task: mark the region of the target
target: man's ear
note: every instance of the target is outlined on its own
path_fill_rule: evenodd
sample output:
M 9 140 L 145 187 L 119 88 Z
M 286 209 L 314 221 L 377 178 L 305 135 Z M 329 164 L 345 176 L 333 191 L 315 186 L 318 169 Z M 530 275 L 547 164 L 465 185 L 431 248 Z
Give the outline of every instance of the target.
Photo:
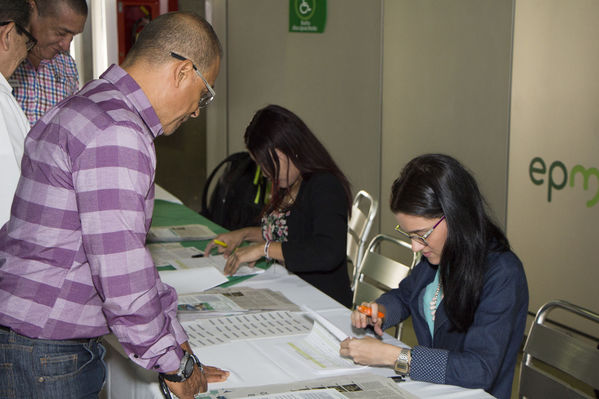
M 39 12 L 36 4 L 34 0 L 28 0 L 32 13 L 32 18 L 33 18 L 38 15 L 39 15 Z
M 176 67 L 174 71 L 175 75 L 175 86 L 180 87 L 185 81 L 194 75 L 193 66 L 191 61 L 188 60 L 177 63 Z
M 15 35 L 15 27 L 14 23 L 9 23 L 9 24 L 1 26 L 0 27 L 0 47 L 3 51 L 7 51 L 10 49 L 11 43 L 10 44 L 11 35 Z

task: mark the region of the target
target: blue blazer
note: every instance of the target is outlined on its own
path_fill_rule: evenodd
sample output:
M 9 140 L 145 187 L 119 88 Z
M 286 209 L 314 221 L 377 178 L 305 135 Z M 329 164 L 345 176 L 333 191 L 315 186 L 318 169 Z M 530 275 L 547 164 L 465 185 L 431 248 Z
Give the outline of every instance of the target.
M 482 388 L 497 398 L 510 399 L 516 358 L 522 342 L 528 308 L 528 287 L 522 264 L 513 252 L 490 253 L 487 259 L 488 266 L 479 305 L 475 313 L 473 324 L 466 332 L 453 331 L 442 301 L 436 311 L 433 338 L 423 314 L 423 300 L 424 288 L 434 279 L 437 269 L 424 258 L 400 284 L 398 288 L 390 291 L 375 301 L 384 305 L 388 312 L 382 328 L 386 329 L 411 316 L 419 345 L 413 348 L 410 375 L 413 380 L 418 380 L 455 385 L 470 388 Z

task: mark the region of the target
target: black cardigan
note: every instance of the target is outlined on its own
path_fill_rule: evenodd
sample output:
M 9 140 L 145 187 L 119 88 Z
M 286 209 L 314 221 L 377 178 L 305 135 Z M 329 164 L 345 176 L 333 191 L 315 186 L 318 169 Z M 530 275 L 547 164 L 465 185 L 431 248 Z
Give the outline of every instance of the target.
M 285 261 L 286 268 L 317 288 L 347 307 L 351 306 L 352 298 L 346 260 L 348 209 L 347 198 L 342 184 L 333 174 L 323 173 L 306 177 L 302 182 L 295 202 L 290 209 L 290 214 L 287 218 L 288 230 L 288 241 L 282 243 L 282 250 Z

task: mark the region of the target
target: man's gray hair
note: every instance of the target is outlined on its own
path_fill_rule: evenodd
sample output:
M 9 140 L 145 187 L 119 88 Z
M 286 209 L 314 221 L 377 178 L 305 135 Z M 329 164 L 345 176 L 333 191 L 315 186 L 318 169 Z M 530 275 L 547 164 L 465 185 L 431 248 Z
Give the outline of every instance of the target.
M 202 72 L 209 68 L 218 57 L 222 57 L 222 48 L 219 40 L 211 25 L 202 17 L 192 12 L 172 12 L 161 15 L 149 23 L 141 32 L 126 58 L 125 63 L 132 62 L 142 58 L 146 61 L 152 63 L 161 63 L 172 60 L 171 51 L 191 60 Z

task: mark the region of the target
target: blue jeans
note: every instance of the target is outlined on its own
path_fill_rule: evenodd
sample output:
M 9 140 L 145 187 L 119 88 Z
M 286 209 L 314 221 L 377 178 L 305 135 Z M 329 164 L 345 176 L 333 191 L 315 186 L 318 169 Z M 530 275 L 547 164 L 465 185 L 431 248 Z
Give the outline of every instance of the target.
M 53 340 L 31 339 L 18 334 L 11 330 L 0 329 L 0 399 L 11 398 L 77 399 L 82 398 L 97 398 L 105 380 L 106 370 L 103 360 L 105 349 L 95 338 L 85 342 L 77 340 Z

